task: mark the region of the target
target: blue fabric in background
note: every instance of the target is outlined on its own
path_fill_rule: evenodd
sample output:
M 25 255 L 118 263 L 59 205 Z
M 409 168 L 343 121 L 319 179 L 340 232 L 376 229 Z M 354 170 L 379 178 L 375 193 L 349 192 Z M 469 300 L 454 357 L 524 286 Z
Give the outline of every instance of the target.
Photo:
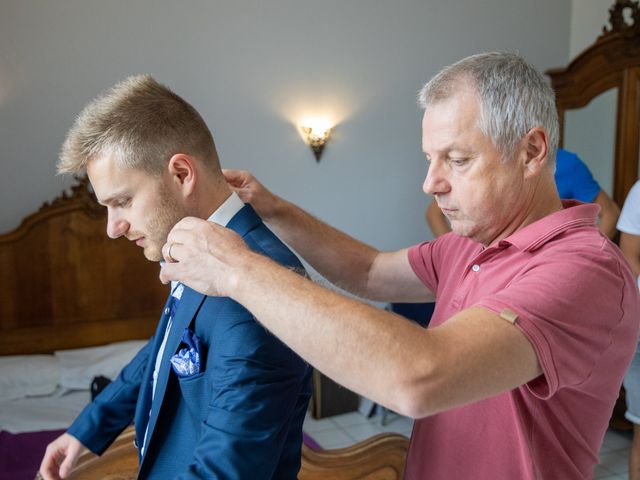
M 435 307 L 435 303 L 431 302 L 432 303 L 391 303 L 390 307 L 392 312 L 403 316 L 419 324 L 423 327 L 427 327 L 429 323 Z
M 560 198 L 565 199 L 574 199 L 583 202 L 589 203 L 594 201 L 601 189 L 599 185 L 588 168 L 576 154 L 559 148 L 556 159 L 556 165 L 555 180 Z

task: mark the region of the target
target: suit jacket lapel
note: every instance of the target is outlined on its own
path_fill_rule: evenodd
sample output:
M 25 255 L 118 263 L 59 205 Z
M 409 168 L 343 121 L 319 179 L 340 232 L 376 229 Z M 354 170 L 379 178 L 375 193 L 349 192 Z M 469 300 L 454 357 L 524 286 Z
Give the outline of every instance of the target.
M 145 448 L 145 457 L 149 449 L 147 448 L 151 441 L 153 432 L 158 419 L 164 397 L 171 368 L 170 358 L 174 355 L 178 348 L 183 334 L 184 329 L 188 327 L 200 306 L 204 300 L 205 296 L 188 288 L 185 288 L 174 316 L 159 368 L 156 388 L 151 405 L 151 413 L 148 423 L 147 442 Z M 166 320 L 165 322 L 165 329 L 162 329 L 160 341 L 154 351 L 155 353 L 149 367 L 151 374 L 154 370 L 156 357 L 166 329 Z M 150 399 L 151 395 L 152 385 L 150 385 L 148 394 Z
M 156 356 L 163 339 L 169 317 L 169 310 L 172 298 L 169 294 L 162 312 L 153 340 L 153 344 L 150 355 L 147 362 L 144 379 L 141 385 L 136 409 L 135 420 L 136 437 L 140 446 L 144 438 L 145 429 L 148 422 L 151 404 L 152 390 L 152 377 Z

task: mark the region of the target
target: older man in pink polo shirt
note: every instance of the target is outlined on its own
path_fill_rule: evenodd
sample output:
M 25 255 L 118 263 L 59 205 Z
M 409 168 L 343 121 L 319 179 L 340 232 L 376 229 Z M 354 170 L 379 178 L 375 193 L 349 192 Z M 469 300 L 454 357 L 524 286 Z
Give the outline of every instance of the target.
M 178 280 L 209 295 L 228 295 L 244 305 L 269 329 L 313 365 L 338 382 L 394 410 L 416 418 L 405 473 L 407 479 L 591 479 L 612 407 L 637 342 L 640 301 L 634 277 L 619 250 L 595 227 L 598 206 L 560 201 L 554 183 L 554 161 L 558 140 L 558 124 L 553 94 L 542 75 L 516 55 L 492 53 L 472 56 L 444 69 L 421 90 L 420 102 L 423 109 L 423 148 L 429 167 L 423 190 L 435 198 L 454 230 L 436 240 L 395 252 L 380 252 L 319 221 L 292 204 L 272 194 L 246 172 L 226 172 L 227 180 L 299 254 L 328 279 L 356 294 L 375 300 L 402 302 L 438 300 L 429 329 L 325 289 L 248 250 L 240 238 L 221 227 L 191 218 L 182 219 L 168 237 L 161 279 Z

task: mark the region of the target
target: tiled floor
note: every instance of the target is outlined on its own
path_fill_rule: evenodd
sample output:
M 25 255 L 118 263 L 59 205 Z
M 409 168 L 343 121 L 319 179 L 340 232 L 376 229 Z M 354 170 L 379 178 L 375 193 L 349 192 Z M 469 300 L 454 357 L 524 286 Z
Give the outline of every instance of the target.
M 410 437 L 413 420 L 391 413 L 387 415 L 386 423 L 382 426 L 380 416 L 367 418 L 358 412 L 354 412 L 318 420 L 314 420 L 308 413 L 304 425 L 304 431 L 312 437 L 318 444 L 327 449 L 345 447 L 379 433 L 386 432 L 396 432 Z M 600 454 L 600 464 L 596 466 L 594 480 L 626 480 L 628 476 L 628 451 L 631 441 L 630 434 L 608 430 Z
M 310 436 L 325 449 L 339 448 L 348 446 L 382 432 L 395 432 L 410 437 L 413 421 L 408 418 L 389 412 L 384 426 L 379 416 L 368 418 L 358 412 L 353 412 L 316 420 L 314 420 L 308 412 L 303 429 Z
M 595 480 L 626 480 L 628 477 L 628 452 L 631 441 L 631 433 L 610 430 L 606 433 L 603 445 L 600 452 L 600 464 L 595 467 Z

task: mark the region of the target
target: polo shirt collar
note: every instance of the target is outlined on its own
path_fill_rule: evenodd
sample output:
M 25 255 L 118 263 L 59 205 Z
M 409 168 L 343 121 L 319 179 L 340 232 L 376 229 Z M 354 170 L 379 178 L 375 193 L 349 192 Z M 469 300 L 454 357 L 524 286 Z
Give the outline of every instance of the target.
M 600 209 L 598 205 L 590 203 L 584 203 L 574 200 L 562 200 L 563 209 L 538 220 L 517 231 L 513 234 L 499 242 L 502 246 L 506 243 L 514 246 L 522 251 L 534 251 L 558 235 L 572 228 L 594 226 L 596 225 L 596 219 Z

